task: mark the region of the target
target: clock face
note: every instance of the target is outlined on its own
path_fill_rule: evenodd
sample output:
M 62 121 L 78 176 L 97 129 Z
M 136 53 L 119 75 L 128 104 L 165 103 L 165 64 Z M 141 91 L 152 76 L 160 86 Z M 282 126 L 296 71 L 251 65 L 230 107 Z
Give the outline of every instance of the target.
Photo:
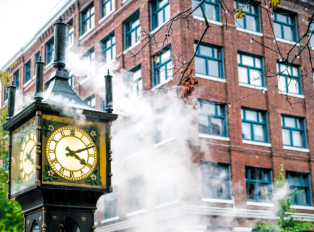
M 21 181 L 26 181 L 31 178 L 29 177 L 34 174 L 35 166 L 36 152 L 35 154 L 36 138 L 36 134 L 35 130 L 29 130 L 25 135 L 23 139 L 21 144 L 20 157 L 20 162 L 19 160 L 20 168 L 20 175 Z
M 54 172 L 61 177 L 68 180 L 72 181 L 76 181 L 84 179 L 90 176 L 95 168 L 97 163 L 97 150 L 95 144 L 89 134 L 81 129 L 74 127 L 70 126 L 66 126 L 58 129 L 53 132 L 48 139 L 46 147 L 46 154 L 49 164 Z

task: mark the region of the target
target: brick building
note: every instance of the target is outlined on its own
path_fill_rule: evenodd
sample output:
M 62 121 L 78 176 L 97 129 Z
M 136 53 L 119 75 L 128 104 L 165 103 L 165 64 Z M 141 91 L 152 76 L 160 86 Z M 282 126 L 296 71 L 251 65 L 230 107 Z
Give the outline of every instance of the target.
M 158 188 L 169 194 L 161 199 L 155 196 L 154 184 L 145 184 L 149 169 L 130 171 L 139 168 L 133 163 L 145 159 L 143 152 L 133 151 L 131 155 L 124 156 L 122 151 L 113 155 L 118 161 L 112 164 L 118 183 L 114 192 L 100 199 L 96 216 L 97 231 L 249 231 L 255 220 L 275 219 L 272 210 L 274 206 L 260 191 L 271 192 L 273 179 L 277 177 L 282 163 L 291 188 L 306 190 L 294 199 L 295 217 L 307 220 L 314 219 L 313 212 L 314 163 L 311 156 L 314 152 L 314 138 L 312 131 L 314 126 L 313 77 L 305 73 L 311 68 L 308 52 L 303 52 L 290 68 L 288 73 L 284 64 L 280 63 L 281 56 L 272 50 L 277 51 L 277 44 L 284 55 L 306 30 L 314 6 L 311 2 L 305 7 L 284 1 L 280 4 L 278 12 L 270 16 L 273 23 L 269 24 L 269 17 L 265 9 L 253 3 L 245 10 L 247 17 L 236 22 L 220 5 L 217 0 L 206 0 L 205 7 L 211 26 L 204 38 L 192 66 L 200 83 L 194 94 L 197 98 L 198 109 L 191 124 L 193 141 L 185 141 L 193 156 L 190 166 L 197 166 L 190 189 L 183 188 L 178 181 L 170 180 L 168 184 Z M 1 70 L 7 69 L 12 62 L 17 61 L 16 66 L 9 69 L 15 84 L 22 94 L 34 93 L 34 64 L 41 56 L 46 65 L 43 79 L 47 83 L 53 70 L 53 24 L 61 14 L 68 25 L 68 50 L 81 54 L 87 66 L 86 75 L 71 75 L 70 84 L 80 97 L 93 107 L 103 109 L 102 95 L 94 92 L 87 84 L 99 70 L 96 64 L 110 64 L 114 58 L 119 62 L 119 68 L 133 73 L 133 78 L 128 83 L 137 97 L 153 98 L 154 90 L 161 86 L 178 83 L 179 75 L 172 76 L 171 69 L 176 62 L 174 58 L 182 54 L 187 61 L 193 54 L 193 47 L 202 34 L 202 14 L 196 10 L 189 25 L 190 33 L 186 29 L 186 20 L 181 20 L 174 25 L 175 29 L 163 47 L 149 46 L 140 53 L 135 61 L 127 51 L 137 52 L 148 40 L 148 36 L 142 36 L 141 31 L 149 31 L 151 35 L 173 15 L 197 4 L 200 0 L 76 0 L 61 1 L 57 11 L 24 48 L 8 61 Z M 168 151 L 170 144 L 176 144 L 177 137 L 165 139 L 152 125 L 149 148 Z M 241 4 L 240 0 L 225 0 L 226 7 L 231 10 Z M 2 85 L 1 107 L 5 108 L 7 103 L 5 89 Z M 167 30 L 163 29 L 157 36 L 159 40 L 163 38 Z M 137 126 L 130 123 L 130 131 L 137 131 Z M 113 147 L 120 147 L 119 141 L 115 141 Z M 142 137 L 139 135 L 129 134 L 123 136 Z M 275 28 L 275 42 L 271 27 Z M 278 78 L 277 72 L 283 73 Z M 268 78 L 257 78 L 264 75 Z

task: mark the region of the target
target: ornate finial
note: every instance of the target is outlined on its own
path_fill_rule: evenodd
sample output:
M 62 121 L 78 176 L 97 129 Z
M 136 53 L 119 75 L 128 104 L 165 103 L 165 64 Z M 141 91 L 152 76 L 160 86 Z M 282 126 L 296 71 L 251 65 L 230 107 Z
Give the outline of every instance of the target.
M 107 70 L 108 74 L 109 76 L 110 74 L 109 73 L 109 69 Z
M 61 22 L 62 24 L 63 19 L 61 15 L 58 22 Z
M 11 84 L 13 87 L 14 84 L 14 80 L 12 80 Z
M 41 54 L 39 57 L 39 61 L 41 61 Z

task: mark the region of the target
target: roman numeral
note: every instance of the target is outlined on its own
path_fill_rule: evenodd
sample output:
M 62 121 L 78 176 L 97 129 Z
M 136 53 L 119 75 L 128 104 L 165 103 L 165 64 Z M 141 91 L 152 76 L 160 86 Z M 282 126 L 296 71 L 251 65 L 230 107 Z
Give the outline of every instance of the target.
M 64 168 L 61 167 L 59 170 L 59 172 L 63 174 L 64 172 Z
M 57 143 L 57 139 L 56 141 L 54 138 L 51 140 Z
M 86 145 L 86 147 L 94 146 L 92 145 L 94 144 L 90 144 Z
M 81 169 L 80 173 L 81 171 L 81 175 L 85 175 L 85 174 Z
M 54 150 L 53 149 L 49 149 L 49 153 L 54 153 Z
M 94 154 L 89 154 L 89 158 L 90 157 L 94 158 Z
M 65 135 L 64 131 L 62 131 L 60 132 L 62 137 L 66 136 Z
M 58 162 L 56 161 L 58 160 L 54 159 L 50 161 L 52 162 L 52 164 L 54 165 Z
M 70 130 L 70 135 L 73 136 L 75 135 L 75 130 Z
M 86 166 L 88 166 L 91 170 L 92 166 L 90 163 L 89 163 L 87 163 Z
M 70 177 L 74 177 L 74 174 L 71 170 L 70 173 Z

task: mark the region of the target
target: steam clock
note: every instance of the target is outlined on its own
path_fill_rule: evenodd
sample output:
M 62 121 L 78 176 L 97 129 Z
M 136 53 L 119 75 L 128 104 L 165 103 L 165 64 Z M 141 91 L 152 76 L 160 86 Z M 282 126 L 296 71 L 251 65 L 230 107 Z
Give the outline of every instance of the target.
M 51 75 L 49 87 L 43 93 L 43 75 L 44 63 L 40 61 L 36 63 L 36 86 L 35 101 L 23 110 L 14 115 L 15 90 L 13 83 L 9 88 L 8 110 L 7 123 L 2 127 L 10 133 L 8 162 L 9 178 L 8 182 L 9 188 L 8 199 L 17 201 L 22 207 L 22 213 L 24 217 L 24 232 L 36 231 L 57 232 L 83 232 L 94 231 L 94 215 L 97 201 L 102 194 L 112 192 L 111 181 L 111 139 L 110 132 L 112 121 L 116 120 L 118 115 L 112 114 L 112 77 L 108 74 L 106 78 L 106 112 L 97 110 L 89 106 L 77 96 L 68 83 L 68 74 L 64 69 L 66 27 L 61 18 L 55 25 L 55 55 L 54 62 L 55 72 Z

